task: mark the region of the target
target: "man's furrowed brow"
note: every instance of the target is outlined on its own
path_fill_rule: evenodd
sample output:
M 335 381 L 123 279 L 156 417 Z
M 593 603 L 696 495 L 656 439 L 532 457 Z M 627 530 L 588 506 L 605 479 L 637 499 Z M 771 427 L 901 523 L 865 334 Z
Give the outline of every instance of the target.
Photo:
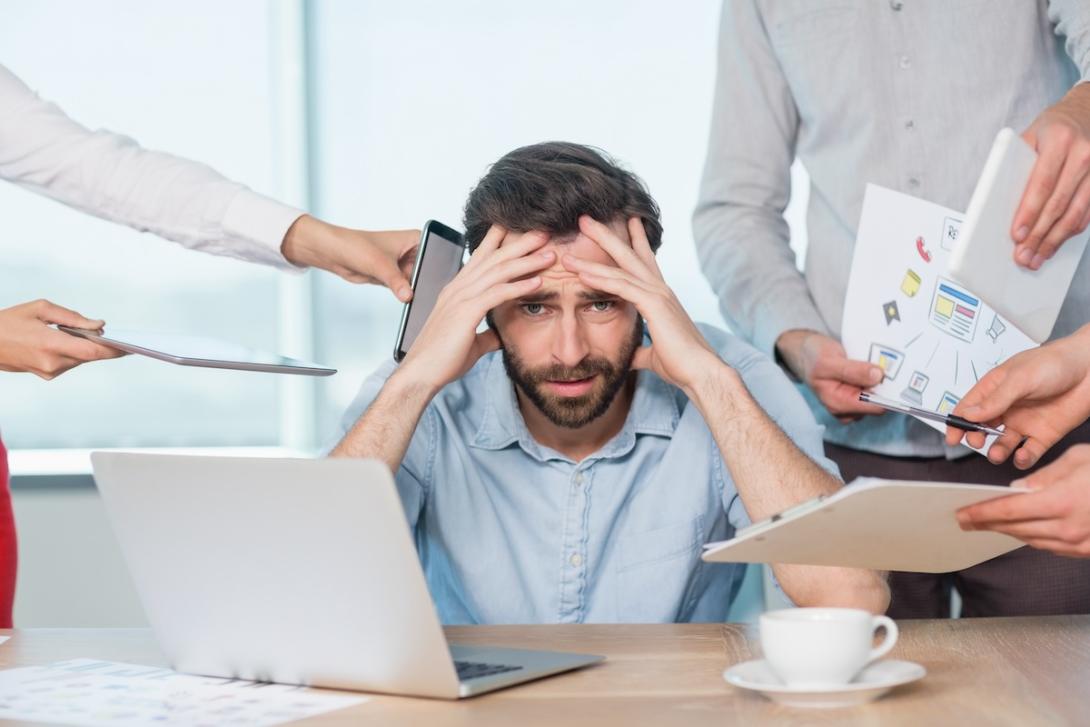
M 559 293 L 555 291 L 541 291 L 543 292 L 534 293 L 518 298 L 518 302 L 526 304 L 535 303 L 542 303 L 555 301 L 559 297 Z M 604 291 L 590 289 L 579 290 L 578 296 L 581 300 L 588 301 L 595 301 L 613 299 L 618 296 Z
M 592 289 L 584 289 L 579 292 L 580 299 L 588 301 L 596 301 L 616 298 L 616 295 L 604 291 Z
M 524 303 L 542 303 L 552 301 L 558 297 L 558 293 L 554 291 L 543 292 L 534 293 L 518 298 L 519 302 Z

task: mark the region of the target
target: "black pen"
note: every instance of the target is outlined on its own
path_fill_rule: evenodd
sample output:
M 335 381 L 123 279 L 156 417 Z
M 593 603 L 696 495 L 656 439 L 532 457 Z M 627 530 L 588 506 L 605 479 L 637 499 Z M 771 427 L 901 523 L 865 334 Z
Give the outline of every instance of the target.
M 942 414 L 932 411 L 915 407 L 873 395 L 867 392 L 862 392 L 859 397 L 860 401 L 873 404 L 889 410 L 895 411 L 943 423 L 967 431 L 975 431 L 997 436 L 1003 435 L 1003 431 L 967 420 L 959 416 L 948 414 Z

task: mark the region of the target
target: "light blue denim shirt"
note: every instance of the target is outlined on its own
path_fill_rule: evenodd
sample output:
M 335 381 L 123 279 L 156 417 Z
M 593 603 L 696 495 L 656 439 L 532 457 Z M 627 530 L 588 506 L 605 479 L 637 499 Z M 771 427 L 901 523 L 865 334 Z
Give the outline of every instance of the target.
M 741 583 L 743 566 L 704 564 L 699 558 L 703 543 L 726 538 L 750 520 L 703 417 L 681 392 L 649 371 L 639 371 L 633 403 L 621 431 L 596 453 L 578 462 L 536 442 L 528 431 L 499 352 L 484 356 L 463 378 L 446 386 L 426 408 L 395 479 L 441 621 L 448 624 L 722 621 Z M 835 475 L 836 466 L 824 457 L 821 427 L 780 369 L 749 345 L 723 331 L 701 327 L 708 340 L 741 375 L 756 400 L 805 453 Z M 370 375 L 344 419 L 348 430 L 378 393 L 395 366 L 392 362 Z

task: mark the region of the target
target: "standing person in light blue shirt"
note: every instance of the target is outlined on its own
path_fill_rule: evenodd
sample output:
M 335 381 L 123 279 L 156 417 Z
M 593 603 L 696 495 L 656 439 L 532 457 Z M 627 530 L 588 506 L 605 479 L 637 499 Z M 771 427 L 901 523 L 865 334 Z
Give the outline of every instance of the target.
M 729 537 L 739 527 L 840 487 L 835 466 L 823 456 L 821 429 L 779 368 L 745 342 L 693 323 L 663 279 L 654 256 L 663 234 L 656 205 L 639 180 L 595 150 L 575 144 L 553 142 L 516 149 L 494 164 L 467 201 L 465 222 L 472 259 L 446 289 L 402 364 L 388 364 L 368 379 L 346 419 L 351 428 L 332 455 L 383 459 L 393 469 L 434 600 L 444 623 L 723 621 L 742 578 L 742 566 L 703 564 L 699 559 L 702 543 Z M 889 599 L 883 576 L 870 571 L 831 567 L 774 566 L 784 592 L 798 605 L 841 605 L 883 611 Z M 475 332 L 486 316 L 489 330 Z

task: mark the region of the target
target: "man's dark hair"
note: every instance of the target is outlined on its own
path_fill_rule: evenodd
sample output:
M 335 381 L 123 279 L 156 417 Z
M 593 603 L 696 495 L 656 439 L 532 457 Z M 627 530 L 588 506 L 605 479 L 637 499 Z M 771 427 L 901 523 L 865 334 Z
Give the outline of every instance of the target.
M 514 149 L 495 162 L 469 195 L 464 212 L 465 239 L 470 252 L 475 251 L 491 225 L 496 224 L 515 232 L 540 230 L 559 236 L 578 234 L 578 218 L 585 214 L 607 225 L 617 219 L 641 218 L 652 250 L 656 252 L 661 243 L 662 227 L 658 206 L 638 177 L 620 166 L 604 152 L 596 148 L 568 142 L 547 142 Z

